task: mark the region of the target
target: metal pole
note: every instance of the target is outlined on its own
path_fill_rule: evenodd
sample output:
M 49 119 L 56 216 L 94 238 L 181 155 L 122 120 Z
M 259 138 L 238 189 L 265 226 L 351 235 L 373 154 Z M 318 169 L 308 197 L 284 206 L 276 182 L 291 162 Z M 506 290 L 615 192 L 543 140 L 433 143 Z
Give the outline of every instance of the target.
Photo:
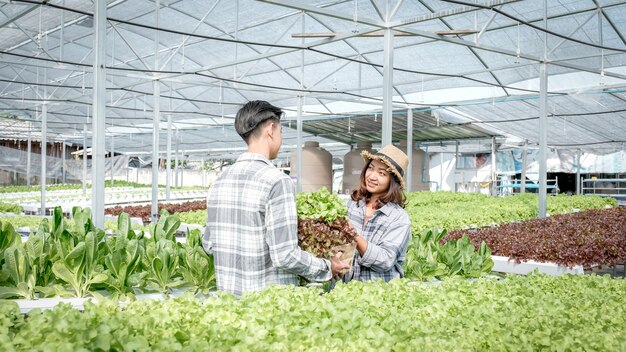
M 41 137 L 41 177 L 40 184 L 41 188 L 40 205 L 40 214 L 45 217 L 46 213 L 46 183 L 47 171 L 46 167 L 47 159 L 47 105 L 45 101 L 43 102 L 42 109 L 41 122 L 42 126 Z M 44 96 L 45 99 L 45 93 Z
M 86 197 L 87 173 L 87 154 L 86 150 L 87 146 L 87 126 L 85 123 L 84 127 L 83 142 L 83 161 L 82 180 L 82 184 L 83 196 Z
M 178 188 L 179 186 L 179 152 L 180 154 L 179 147 L 179 137 L 180 139 L 178 128 L 176 131 L 175 153 L 175 166 L 174 164 L 175 170 L 175 187 Z
M 454 166 L 455 178 L 456 178 L 456 174 L 458 169 L 459 153 L 459 143 L 458 139 L 455 143 L 455 161 Z M 455 192 L 459 191 L 458 190 L 458 182 L 456 182 L 456 179 L 455 180 Z
M 492 191 L 492 196 L 496 196 L 497 194 L 497 190 L 496 171 L 496 138 L 492 136 L 491 151 L 491 172 L 492 188 L 491 193 Z
M 441 152 L 440 155 L 440 180 L 438 192 L 440 190 L 443 190 L 443 175 L 444 171 L 443 162 L 443 152 Z
M 580 174 L 581 168 L 581 151 L 582 150 L 578 149 L 576 158 L 577 162 L 576 181 L 576 194 L 579 195 L 581 194 L 581 178 Z
M 153 80 L 154 100 L 154 105 L 153 109 L 154 113 L 153 120 L 153 141 L 152 164 L 152 189 L 151 212 L 151 217 L 153 222 L 158 221 L 158 188 L 159 166 L 159 137 L 160 129 L 159 125 L 160 109 L 159 103 L 160 97 L 160 84 L 159 80 Z
M 66 146 L 65 141 L 62 141 L 62 156 L 61 154 L 62 162 L 62 183 L 65 184 L 66 182 Z
M 547 176 L 547 83 L 548 78 L 547 75 L 547 33 L 544 33 L 544 59 L 540 66 L 540 107 L 539 130 L 539 218 L 545 218 L 547 211 L 547 186 L 546 182 Z M 547 28 L 547 0 L 544 0 L 544 28 Z
M 94 83 L 93 113 L 92 128 L 92 211 L 94 224 L 99 228 L 104 228 L 105 173 L 105 138 L 106 118 L 105 114 L 106 94 L 106 88 L 105 84 L 106 76 L 105 66 L 106 40 L 106 1 L 96 1 L 94 5 L 94 27 L 95 31 L 93 47 L 95 51 L 95 58 L 93 67 Z
M 406 190 L 408 192 L 414 191 L 413 182 L 413 113 L 411 107 L 407 111 L 407 155 L 409 163 L 408 162 L 407 170 L 405 170 Z
M 184 183 L 185 185 L 185 180 L 183 179 L 185 175 L 185 165 L 182 165 L 179 172 L 180 172 L 180 187 L 183 187 Z M 183 149 L 180 154 L 180 163 L 182 164 L 185 159 L 185 150 Z
M 296 192 L 298 193 L 302 192 L 302 155 L 303 141 L 302 137 L 303 127 L 303 96 L 299 94 L 298 98 L 297 109 L 297 137 L 296 160 L 296 176 L 297 174 Z M 301 50 L 301 68 L 300 88 L 303 89 L 304 85 L 304 75 L 305 55 L 305 51 Z M 303 34 L 305 30 L 305 13 L 303 10 L 302 15 L 301 27 Z M 305 42 L 305 41 L 303 37 L 301 41 L 303 47 Z
M 389 28 L 384 30 L 384 52 L 383 75 L 383 108 L 382 131 L 382 136 L 381 141 L 383 146 L 391 144 L 392 140 L 392 120 L 393 78 L 393 56 L 394 48 L 393 44 L 394 40 L 394 34 L 393 29 Z M 386 24 L 390 23 L 390 15 L 389 0 L 387 0 Z
M 27 178 L 26 182 L 29 187 L 31 184 L 31 161 L 32 145 L 31 124 L 29 121 L 28 139 L 27 144 L 27 165 L 26 178 Z
M 296 167 L 297 183 L 296 192 L 298 193 L 302 192 L 302 154 L 303 142 L 302 138 L 303 122 L 302 111 L 303 99 L 302 95 L 298 97 L 297 112 L 297 137 L 296 160 Z
M 205 187 L 206 172 L 205 165 L 205 160 L 203 156 L 201 159 L 202 181 L 201 182 L 201 187 Z
M 172 127 L 172 122 L 171 115 L 168 115 L 168 119 L 167 121 L 168 125 L 167 130 L 167 137 L 166 168 L 166 200 L 169 201 L 170 199 L 170 194 L 171 172 L 171 149 Z
M 527 160 L 528 146 L 528 142 L 526 139 L 524 146 L 523 145 L 522 160 L 522 168 L 521 172 L 520 189 L 520 194 L 521 194 L 525 193 L 526 183 L 526 178 Z
M 151 216 L 153 222 L 158 221 L 158 191 L 159 157 L 159 137 L 160 129 L 159 125 L 160 113 L 160 83 L 158 79 L 154 79 L 153 82 L 153 91 L 154 103 L 153 110 L 154 114 L 153 119 L 153 142 L 152 165 L 152 183 Z M 154 69 L 159 71 L 159 63 L 158 59 L 159 49 L 159 31 L 155 30 L 155 48 L 154 52 L 155 58 L 155 64 Z M 155 5 L 156 27 L 159 28 L 159 20 L 160 0 L 156 0 Z
M 114 136 L 115 135 L 111 134 L 110 149 L 111 147 L 110 156 L 110 185 L 113 186 L 114 186 L 114 140 Z

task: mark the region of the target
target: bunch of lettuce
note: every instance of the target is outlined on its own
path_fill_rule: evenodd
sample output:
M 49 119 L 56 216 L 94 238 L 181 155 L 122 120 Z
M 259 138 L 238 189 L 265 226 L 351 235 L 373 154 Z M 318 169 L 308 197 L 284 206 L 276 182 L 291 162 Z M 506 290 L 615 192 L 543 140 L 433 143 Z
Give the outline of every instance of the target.
M 344 202 L 336 194 L 332 194 L 324 187 L 318 191 L 307 193 L 299 193 L 296 197 L 298 217 L 298 230 L 299 244 L 302 249 L 318 257 L 328 258 L 335 254 L 333 248 L 351 243 L 356 234 L 355 230 L 351 227 L 347 218 L 347 208 Z

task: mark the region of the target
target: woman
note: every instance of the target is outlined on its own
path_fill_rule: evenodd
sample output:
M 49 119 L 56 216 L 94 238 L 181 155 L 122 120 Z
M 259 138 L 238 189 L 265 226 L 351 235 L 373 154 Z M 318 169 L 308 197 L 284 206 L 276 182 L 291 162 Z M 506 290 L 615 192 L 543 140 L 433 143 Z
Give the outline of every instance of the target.
M 354 260 L 352 275 L 346 275 L 344 281 L 356 280 L 365 281 L 379 278 L 387 282 L 395 278 L 400 278 L 404 276 L 402 265 L 405 259 L 407 248 L 411 234 L 411 226 L 409 216 L 403 208 L 406 202 L 406 198 L 403 192 L 405 188 L 404 173 L 408 164 L 408 158 L 404 152 L 392 145 L 388 145 L 375 154 L 364 151 L 360 154 L 366 159 L 366 164 L 360 175 L 360 189 L 354 190 L 348 203 L 348 217 L 357 234 L 355 238 L 357 246 L 357 253 Z

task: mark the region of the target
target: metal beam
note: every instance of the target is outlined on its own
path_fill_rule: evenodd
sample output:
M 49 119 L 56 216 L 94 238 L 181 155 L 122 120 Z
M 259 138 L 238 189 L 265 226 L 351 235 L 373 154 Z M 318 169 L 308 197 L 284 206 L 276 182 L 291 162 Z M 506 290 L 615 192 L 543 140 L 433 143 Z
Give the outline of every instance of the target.
M 121 32 L 114 23 L 110 22 L 110 24 L 114 31 L 119 35 L 122 40 L 137 58 L 143 65 L 145 69 L 150 70 L 149 66 L 137 52 L 133 46 L 129 43 Z M 113 66 L 115 65 L 110 65 Z
M 571 37 L 587 23 L 594 17 L 597 15 L 595 14 L 591 14 L 590 16 L 583 21 L 573 30 L 566 36 Z M 549 56 L 564 43 L 568 40 L 563 38 L 553 47 L 552 47 L 548 53 L 548 57 Z M 598 12 L 597 16 L 600 16 L 600 13 Z
M 290 0 L 259 0 L 259 1 L 290 8 L 304 11 L 310 13 L 315 13 L 326 16 L 340 19 L 352 22 L 355 20 L 351 17 L 339 12 L 315 6 L 306 2 L 301 2 Z M 365 24 L 381 28 L 385 28 L 385 22 L 381 20 L 376 20 L 359 16 L 357 23 Z

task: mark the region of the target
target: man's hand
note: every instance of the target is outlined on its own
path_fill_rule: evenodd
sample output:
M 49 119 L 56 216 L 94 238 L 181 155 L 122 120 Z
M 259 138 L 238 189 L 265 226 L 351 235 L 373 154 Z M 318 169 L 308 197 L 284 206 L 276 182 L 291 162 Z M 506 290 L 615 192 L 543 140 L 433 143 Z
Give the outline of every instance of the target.
M 343 262 L 341 259 L 343 252 L 340 251 L 335 254 L 331 259 L 331 269 L 333 278 L 341 278 L 350 268 L 350 264 Z

